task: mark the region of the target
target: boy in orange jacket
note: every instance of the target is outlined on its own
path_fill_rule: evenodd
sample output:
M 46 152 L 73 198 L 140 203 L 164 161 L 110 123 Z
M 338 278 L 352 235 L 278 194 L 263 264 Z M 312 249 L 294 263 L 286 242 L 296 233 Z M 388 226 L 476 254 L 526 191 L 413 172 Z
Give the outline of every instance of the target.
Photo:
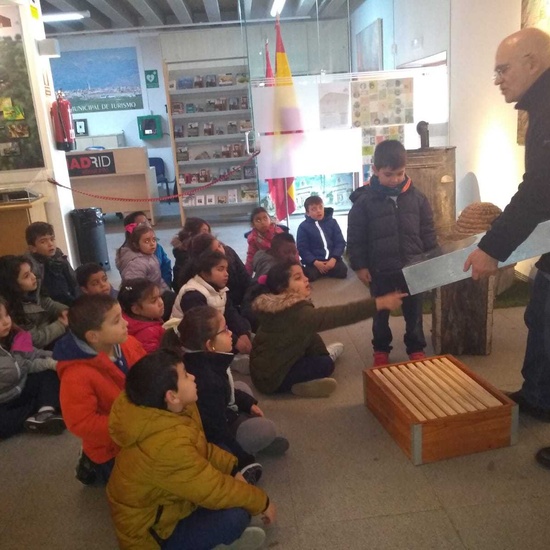
M 63 418 L 69 431 L 82 440 L 82 452 L 76 472 L 77 479 L 86 485 L 107 483 L 119 447 L 109 437 L 108 419 L 112 404 L 124 388 L 127 371 L 146 354 L 140 343 L 128 334 L 126 321 L 122 317 L 121 307 L 116 300 L 107 295 L 84 295 L 76 300 L 69 310 L 68 317 L 70 331 L 55 344 L 54 357 L 58 362 L 57 369 L 60 380 L 60 399 Z

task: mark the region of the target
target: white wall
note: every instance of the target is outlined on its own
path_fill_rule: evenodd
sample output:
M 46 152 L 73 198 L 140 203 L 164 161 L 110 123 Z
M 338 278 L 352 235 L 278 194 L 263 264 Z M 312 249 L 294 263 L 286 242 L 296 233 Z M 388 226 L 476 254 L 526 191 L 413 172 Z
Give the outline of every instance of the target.
M 521 0 L 451 0 L 450 99 L 450 144 L 457 146 L 457 213 L 472 202 L 480 200 L 494 203 L 503 209 L 515 192 L 522 176 L 524 148 L 516 145 L 517 112 L 512 105 L 506 103 L 492 80 L 496 48 L 502 39 L 520 28 Z
M 421 2 L 408 0 L 394 0 L 394 7 L 395 27 L 394 38 L 397 50 L 396 55 L 396 67 L 445 51 L 449 50 L 449 34 L 450 0 L 422 0 Z M 478 9 L 485 8 L 487 1 L 478 1 Z M 464 33 L 463 38 L 470 35 Z

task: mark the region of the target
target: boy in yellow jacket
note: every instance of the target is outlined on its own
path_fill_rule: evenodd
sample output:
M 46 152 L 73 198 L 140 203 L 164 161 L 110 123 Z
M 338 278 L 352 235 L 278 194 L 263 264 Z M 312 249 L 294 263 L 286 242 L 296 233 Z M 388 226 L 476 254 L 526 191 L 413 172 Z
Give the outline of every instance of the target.
M 260 527 L 248 527 L 251 515 L 261 515 L 266 526 L 275 520 L 275 507 L 261 489 L 247 484 L 237 470 L 237 458 L 214 445 L 207 443 L 196 404 L 197 396 L 194 377 L 186 372 L 181 358 L 173 351 L 161 350 L 147 356 L 136 363 L 127 375 L 126 389 L 114 403 L 110 417 L 110 435 L 121 448 L 107 488 L 107 493 L 120 547 L 124 549 L 157 549 L 202 550 L 217 548 L 260 548 L 266 535 Z

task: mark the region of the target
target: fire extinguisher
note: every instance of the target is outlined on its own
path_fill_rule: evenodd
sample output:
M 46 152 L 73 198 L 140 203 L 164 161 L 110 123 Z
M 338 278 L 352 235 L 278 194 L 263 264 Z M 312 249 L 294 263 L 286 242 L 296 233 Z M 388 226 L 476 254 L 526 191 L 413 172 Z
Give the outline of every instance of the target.
M 51 108 L 51 114 L 55 137 L 56 145 L 56 149 L 64 151 L 70 151 L 76 148 L 75 136 L 70 102 L 66 98 L 61 89 L 56 93 L 56 99 Z

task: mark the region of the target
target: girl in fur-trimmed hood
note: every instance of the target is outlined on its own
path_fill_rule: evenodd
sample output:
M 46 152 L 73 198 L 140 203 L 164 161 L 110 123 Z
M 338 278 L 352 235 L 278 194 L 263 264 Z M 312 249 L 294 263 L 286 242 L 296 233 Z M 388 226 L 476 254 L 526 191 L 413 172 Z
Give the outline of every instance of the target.
M 259 328 L 254 339 L 250 359 L 251 375 L 255 386 L 264 393 L 291 392 L 302 397 L 326 397 L 336 389 L 336 382 L 331 376 L 334 370 L 334 362 L 343 350 L 343 344 L 337 342 L 326 347 L 318 332 L 358 322 L 371 317 L 380 309 L 397 309 L 406 294 L 394 292 L 375 299 L 366 299 L 338 306 L 315 308 L 310 299 L 310 285 L 299 264 L 286 263 L 273 266 L 268 273 L 266 282 L 269 293 L 260 295 L 252 305 L 260 320 Z

